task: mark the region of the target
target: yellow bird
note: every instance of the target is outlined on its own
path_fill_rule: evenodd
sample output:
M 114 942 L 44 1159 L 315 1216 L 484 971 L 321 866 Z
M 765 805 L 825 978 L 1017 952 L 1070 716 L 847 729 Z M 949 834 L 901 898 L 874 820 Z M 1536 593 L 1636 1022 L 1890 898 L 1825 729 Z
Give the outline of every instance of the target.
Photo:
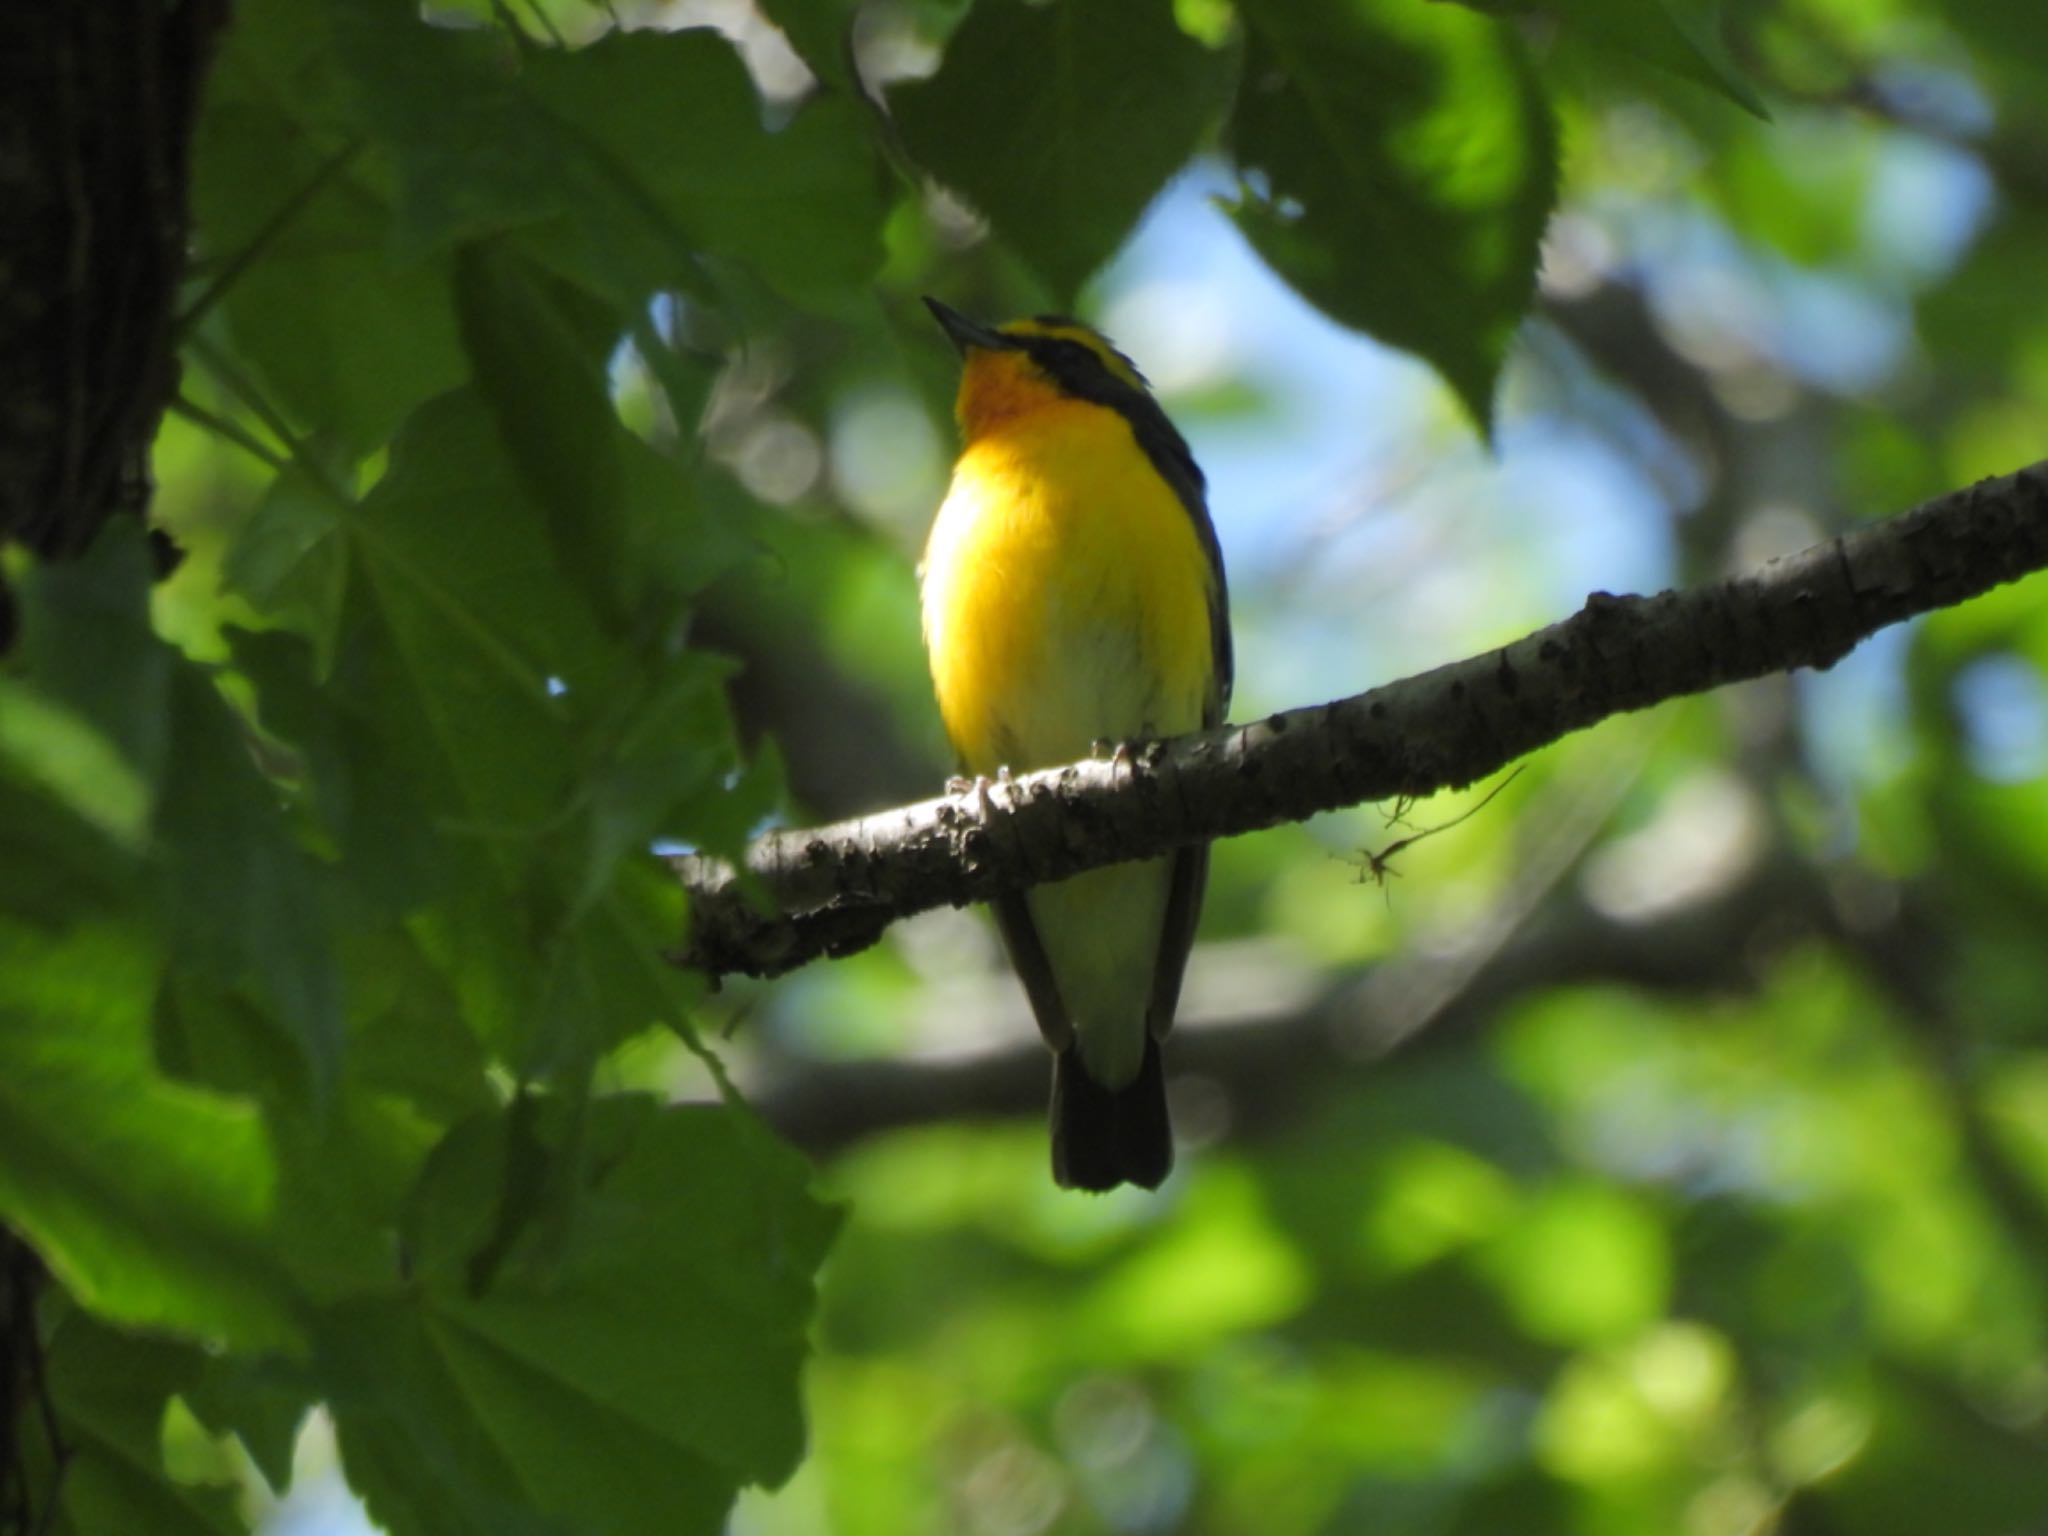
M 922 623 L 940 714 L 964 772 L 980 777 L 1084 759 L 1095 745 L 1166 737 L 1221 723 L 1231 690 L 1232 660 L 1223 565 L 1196 462 L 1129 359 L 1087 325 L 1050 315 L 989 328 L 930 298 L 925 301 L 964 360 L 956 408 L 963 446 L 922 562 Z M 1159 1045 L 1171 1026 L 1206 881 L 1208 848 L 1196 845 L 1161 859 L 1103 869 L 997 899 L 992 911 L 1055 1063 L 1051 1110 L 1053 1176 L 1061 1186 L 1104 1191 L 1124 1182 L 1156 1189 L 1173 1163 Z

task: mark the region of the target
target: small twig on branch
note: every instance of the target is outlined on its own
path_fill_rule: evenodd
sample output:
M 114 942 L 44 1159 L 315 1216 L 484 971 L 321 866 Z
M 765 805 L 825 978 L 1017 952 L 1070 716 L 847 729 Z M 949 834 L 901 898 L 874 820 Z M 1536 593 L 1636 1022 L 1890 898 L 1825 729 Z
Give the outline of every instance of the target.
M 895 919 L 1217 837 L 1256 831 L 1337 808 L 1467 786 L 1536 749 L 1616 714 L 1797 667 L 1827 668 L 1879 628 L 1974 597 L 2048 565 L 2048 461 L 1953 493 L 1713 586 L 1646 597 L 1593 594 L 1578 614 L 1501 648 L 1341 700 L 1146 746 L 1133 757 L 1076 763 L 824 828 L 770 833 L 749 850 L 745 877 L 720 860 L 688 855 L 672 862 L 692 898 L 691 935 L 673 959 L 709 974 L 772 975 L 871 945 Z
M 1517 765 L 1515 769 L 1491 789 L 1476 803 L 1449 821 L 1421 829 L 1400 838 L 1377 851 L 1361 849 L 1356 857 L 1360 870 L 1359 881 L 1384 886 L 1387 880 L 1399 875 L 1390 862 L 1415 844 L 1461 825 L 1488 805 L 1520 775 L 1525 765 Z M 1403 817 L 1398 807 L 1396 813 L 1389 817 L 1389 826 L 1401 824 Z

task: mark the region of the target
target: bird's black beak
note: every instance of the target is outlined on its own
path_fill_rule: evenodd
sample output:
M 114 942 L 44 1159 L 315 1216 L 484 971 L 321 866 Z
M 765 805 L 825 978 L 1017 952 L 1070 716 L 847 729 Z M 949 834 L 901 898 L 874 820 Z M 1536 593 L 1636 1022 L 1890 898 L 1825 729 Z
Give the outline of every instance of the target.
M 992 329 L 972 320 L 937 299 L 927 296 L 922 300 L 964 358 L 970 348 L 997 349 L 1010 345 L 1008 339 Z

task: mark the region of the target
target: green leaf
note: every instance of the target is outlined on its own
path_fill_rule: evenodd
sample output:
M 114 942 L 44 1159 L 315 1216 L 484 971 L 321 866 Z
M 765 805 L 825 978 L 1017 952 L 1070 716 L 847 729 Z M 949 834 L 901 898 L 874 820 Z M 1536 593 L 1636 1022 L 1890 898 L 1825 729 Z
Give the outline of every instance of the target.
M 658 621 L 656 630 L 665 634 L 677 611 L 745 559 L 759 553 L 757 533 L 750 518 L 756 506 L 726 494 L 730 484 L 718 471 L 700 466 L 695 474 L 631 435 L 623 445 L 630 562 L 641 575 L 643 588 L 638 597 L 644 611 Z
M 20 658 L 37 691 L 91 726 L 150 787 L 156 784 L 169 748 L 169 695 L 173 653 L 156 638 L 150 626 L 148 603 L 152 577 L 150 558 L 140 527 L 132 518 L 111 519 L 83 558 L 38 565 L 22 585 Z M 131 803 L 120 814 L 133 817 L 136 809 Z
M 618 829 L 653 818 L 647 804 L 675 803 L 731 764 L 731 730 L 714 695 L 692 716 L 703 739 L 677 741 L 660 715 L 647 724 L 657 767 L 677 782 L 646 791 L 646 753 L 634 748 L 620 764 L 614 746 L 644 734 L 611 708 L 664 670 L 608 644 L 561 572 L 538 515 L 506 460 L 498 432 L 475 395 L 463 393 L 429 405 L 399 438 L 388 475 L 345 519 L 352 574 L 330 702 L 342 741 L 364 723 L 375 749 L 337 773 L 331 747 L 309 748 L 317 773 L 349 797 L 362 793 L 361 775 L 396 778 L 390 797 L 412 794 L 440 834 L 429 840 L 438 887 L 413 928 L 431 962 L 449 981 L 460 1017 L 522 1076 L 577 1072 L 628 1034 L 658 1023 L 679 1027 L 691 984 L 657 958 L 676 930 L 653 931 L 605 888 L 607 868 L 630 851 Z M 628 812 L 603 780 L 617 766 L 632 782 Z M 632 498 L 644 450 L 628 447 L 628 492 Z M 594 839 L 592 813 L 611 829 Z
M 325 874 L 296 843 L 279 807 L 277 792 L 252 761 L 246 730 L 198 668 L 180 658 L 171 677 L 173 732 L 156 824 L 159 895 L 166 933 L 183 973 L 202 972 L 227 988 L 247 987 L 268 1006 L 260 1017 L 296 1050 L 318 1095 L 331 1092 L 340 1074 L 342 1048 L 341 983 L 330 945 Z
M 602 238 L 625 209 L 591 178 L 592 166 L 576 162 L 556 125 L 531 109 L 522 92 L 515 44 L 499 29 L 429 25 L 403 0 L 328 0 L 326 9 L 339 65 L 349 84 L 358 129 L 381 144 L 396 165 L 398 192 L 395 235 L 399 251 L 414 258 L 481 235 L 570 214 L 603 218 Z
M 628 609 L 632 568 L 625 559 L 624 490 L 621 450 L 624 433 L 611 406 L 606 377 L 609 348 L 593 353 L 579 335 L 545 274 L 499 244 L 475 242 L 457 251 L 454 300 L 477 391 L 495 422 L 504 450 L 526 490 L 543 511 L 553 553 L 597 613 L 615 621 Z
M 1171 0 L 1131 0 L 1112 6 L 1080 0 L 981 0 L 954 34 L 936 75 L 890 92 L 889 103 L 906 147 L 939 179 L 968 198 L 1065 303 L 1124 240 L 1152 198 L 1193 153 L 1224 103 L 1230 59 L 1195 42 L 1176 25 Z
M 49 1386 L 69 1460 L 54 1483 L 46 1466 L 32 1486 L 58 1490 L 60 1519 L 49 1529 L 89 1536 L 118 1532 L 149 1532 L 153 1536 L 235 1536 L 246 1529 L 237 1512 L 238 1489 L 228 1484 L 176 1482 L 165 1466 L 162 1425 L 173 1398 L 201 1380 L 207 1358 L 192 1348 L 113 1331 L 78 1309 L 67 1311 L 52 1332 L 45 1357 Z M 23 1436 L 23 1448 L 39 1462 L 48 1453 L 38 1426 Z
M 401 928 L 367 921 L 348 925 L 345 943 L 351 978 L 351 1072 L 367 1091 L 400 1099 L 428 1119 L 446 1126 L 498 1101 L 488 1076 L 488 1059 L 479 1037 L 467 1028 L 447 978 L 436 970 L 411 934 Z
M 112 926 L 77 927 L 58 937 L 0 923 L 0 1132 L 0 1217 L 29 1240 L 66 1287 L 95 1312 L 114 1321 L 255 1347 L 289 1344 L 298 1334 L 289 1291 L 261 1243 L 276 1193 L 276 1166 L 254 1106 L 163 1078 L 153 1064 L 149 1023 L 161 966 L 147 942 Z
M 434 841 L 417 836 L 430 811 L 418 787 L 384 747 L 373 702 L 349 695 L 344 688 L 323 689 L 316 679 L 314 648 L 285 631 L 251 632 L 230 627 L 224 632 L 239 672 L 254 686 L 263 731 L 293 749 L 304 797 L 318 815 L 339 857 L 332 867 L 335 878 L 366 903 L 387 912 L 402 912 L 422 903 L 434 890 L 444 862 Z M 343 936 L 354 936 L 362 924 L 339 923 Z M 336 549 L 336 568 L 345 564 L 345 551 Z
M 591 1105 L 569 1245 L 554 1262 L 532 1268 L 536 1235 L 523 1238 L 487 1295 L 469 1295 L 462 1260 L 488 1202 L 488 1157 L 463 1176 L 470 1193 L 426 1206 L 439 1230 L 422 1233 L 421 1251 L 443 1254 L 404 1299 L 337 1311 L 323 1339 L 329 1366 L 347 1385 L 333 1404 L 346 1470 L 374 1516 L 397 1536 L 447 1536 L 507 1530 L 600 1530 L 623 1535 L 717 1531 L 740 1483 L 780 1481 L 793 1469 L 803 1444 L 797 1378 L 814 1297 L 812 1275 L 832 1237 L 837 1218 L 806 1195 L 804 1164 L 738 1111 L 705 1106 L 662 1108 L 644 1097 L 620 1097 Z M 542 1144 L 559 1157 L 569 1131 L 566 1110 L 542 1117 Z M 502 1145 L 502 1136 L 483 1136 L 479 1149 Z
M 882 177 L 864 107 L 842 96 L 810 101 L 778 132 L 761 127 L 762 103 L 739 56 L 724 38 L 705 30 L 673 32 L 612 32 L 580 51 L 541 51 L 528 59 L 533 96 L 614 176 L 622 176 L 700 253 L 751 271 L 789 299 L 832 312 L 846 312 L 872 303 L 870 284 L 881 263 Z M 590 248 L 605 232 L 590 224 L 551 229 L 547 248 L 574 261 L 577 270 L 593 269 L 599 258 Z
M 601 688 L 613 665 L 586 607 L 559 572 L 540 520 L 503 455 L 496 430 L 476 396 L 465 391 L 428 405 L 400 433 L 385 479 L 346 518 L 351 575 L 333 681 L 323 692 L 343 742 L 360 733 L 368 744 L 328 783 L 395 809 L 412 802 L 410 839 L 432 828 L 431 869 L 436 878 L 430 952 L 451 978 L 469 1027 L 514 1056 L 530 1041 L 538 1006 L 538 960 L 553 898 L 541 876 L 547 839 L 574 793 L 574 762 L 567 736 L 571 710 L 562 692 Z M 328 810 L 330 824 L 349 813 L 347 802 Z
M 312 641 L 322 671 L 331 661 L 347 580 L 346 542 L 339 537 L 339 521 L 334 496 L 299 470 L 293 469 L 275 475 L 246 523 L 239 530 L 224 562 L 224 582 L 256 606 Z
M 1553 123 L 1520 47 L 1507 29 L 1453 5 L 1393 0 L 1268 0 L 1243 12 L 1250 40 L 1231 131 L 1231 148 L 1246 185 L 1230 214 L 1267 262 L 1301 294 L 1337 320 L 1425 358 L 1450 383 L 1482 430 L 1490 431 L 1493 387 L 1517 325 L 1533 293 L 1540 237 L 1556 195 L 1557 153 Z
M 33 785 L 124 848 L 138 851 L 144 842 L 153 794 L 152 786 L 101 732 L 68 708 L 45 699 L 32 688 L 12 678 L 0 677 L 0 763 L 22 784 Z
M 1721 37 L 1722 0 L 1597 0 L 1557 0 L 1556 10 L 1566 25 L 1580 29 L 1589 41 L 1620 49 L 1725 96 L 1761 120 L 1770 121 L 1770 114 L 1746 72 L 1731 57 Z
M 1566 1345 L 1587 1345 L 1636 1336 L 1660 1316 L 1668 1303 L 1671 1264 L 1665 1233 L 1651 1209 L 1602 1183 L 1562 1181 L 1534 1196 L 1480 1256 L 1480 1267 L 1500 1291 L 1528 1337 Z
M 684 898 L 679 884 L 649 857 L 624 862 L 610 892 L 587 914 L 560 932 L 545 949 L 536 1005 L 537 1035 L 550 1054 L 530 1053 L 522 1064 L 529 1072 L 580 1070 L 622 1041 L 643 1030 L 666 1026 L 694 1048 L 698 1047 L 687 1011 L 702 999 L 701 981 L 660 958 L 684 929 Z
M 232 344 L 287 411 L 361 455 L 384 443 L 410 408 L 461 381 L 462 361 L 446 299 L 447 263 L 430 257 L 392 260 L 393 210 L 348 139 L 303 123 L 295 111 L 300 80 L 274 78 L 272 61 L 241 48 L 239 27 L 230 30 L 228 48 L 200 121 L 195 157 L 194 208 L 206 258 L 216 271 L 254 252 L 225 291 L 220 306 Z
M 851 65 L 850 38 L 857 0 L 761 0 L 761 13 L 782 32 L 798 55 L 824 85 L 840 90 L 858 89 Z
M 300 1428 L 314 1401 L 305 1371 L 234 1356 L 209 1356 L 197 1378 L 179 1392 L 197 1419 L 216 1435 L 234 1434 L 246 1448 L 273 1493 L 282 1495 L 290 1486 L 295 1446 Z
M 536 63 L 536 53 L 521 54 L 501 30 L 431 26 L 401 0 L 326 0 L 340 66 L 350 82 L 356 129 L 390 156 L 398 183 L 393 245 L 400 259 L 421 260 L 473 239 L 518 229 L 537 242 L 543 226 L 554 225 L 552 241 L 565 266 L 620 305 L 635 305 L 657 290 L 675 289 L 707 296 L 713 291 L 686 233 L 631 174 L 578 128 L 535 100 L 523 62 Z M 636 99 L 610 105 L 628 112 L 641 105 Z
M 88 776 L 75 790 L 104 792 L 100 815 L 131 826 L 141 805 L 151 805 L 151 875 L 166 938 L 183 968 L 203 971 L 224 987 L 251 987 L 317 1084 L 331 1086 L 338 1068 L 341 1034 L 338 978 L 326 947 L 319 872 L 295 843 L 279 808 L 276 793 L 252 761 L 245 731 L 203 673 L 153 634 L 148 625 L 148 569 L 141 533 L 122 519 L 109 527 L 84 560 L 40 567 L 26 587 L 24 652 L 36 689 L 65 702 L 75 714 L 45 718 L 39 744 L 45 784 L 55 770 Z M 120 761 L 85 750 L 95 738 L 118 744 L 131 772 L 119 773 Z M 65 719 L 78 726 L 66 743 Z
M 621 860 L 645 852 L 657 837 L 686 837 L 729 855 L 769 807 L 739 806 L 726 781 L 738 763 L 737 742 L 723 687 L 735 669 L 729 661 L 702 653 L 685 653 L 629 680 L 588 734 L 599 750 L 582 775 L 586 800 L 564 849 L 564 875 L 575 896 L 571 911 L 583 912 L 613 885 Z M 749 822 L 740 828 L 731 824 L 735 815 Z
M 20 783 L 18 766 L 0 752 L 0 912 L 54 928 L 87 917 L 107 916 L 128 909 L 141 882 L 140 863 L 133 849 L 115 842 L 69 807 L 31 784 Z M 0 711 L 7 711 L 23 692 L 0 690 Z M 32 723 L 33 712 L 23 712 Z
M 35 568 L 21 585 L 22 631 L 13 661 L 20 675 L 0 677 L 0 911 L 53 926 L 90 913 L 117 912 L 132 902 L 156 797 L 156 777 L 168 748 L 165 700 L 169 656 L 147 625 L 148 564 L 141 539 L 129 519 L 114 519 L 84 558 Z
M 760 99 L 732 45 L 712 32 L 611 32 L 582 49 L 534 48 L 517 52 L 501 34 L 427 26 L 403 4 L 336 0 L 332 13 L 338 47 L 355 88 L 360 129 L 383 143 L 398 167 L 400 251 L 421 254 L 489 233 L 518 230 L 535 253 L 626 307 L 664 288 L 712 298 L 720 288 L 702 258 L 731 260 L 802 303 L 844 308 L 860 301 L 880 260 L 880 172 L 859 106 L 845 99 L 814 102 L 778 133 L 762 127 Z
M 337 702 L 377 725 L 390 769 L 408 776 L 436 813 L 461 821 L 453 834 L 509 870 L 516 869 L 566 793 L 571 770 L 563 739 L 568 710 L 553 689 L 579 690 L 603 682 L 612 664 L 587 608 L 562 577 L 539 514 L 516 481 L 494 425 L 476 395 L 460 391 L 419 411 L 394 445 L 389 473 L 347 518 L 352 570 L 344 620 L 351 637 L 335 667 Z

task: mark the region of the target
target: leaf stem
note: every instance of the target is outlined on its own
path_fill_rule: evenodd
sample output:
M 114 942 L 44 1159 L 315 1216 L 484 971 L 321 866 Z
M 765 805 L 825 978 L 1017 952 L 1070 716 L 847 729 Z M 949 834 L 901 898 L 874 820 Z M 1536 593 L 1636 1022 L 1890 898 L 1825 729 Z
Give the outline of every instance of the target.
M 268 249 L 326 187 L 346 168 L 363 146 L 363 140 L 352 136 L 320 165 L 313 175 L 273 213 L 261 228 L 228 260 L 203 290 L 173 322 L 172 344 L 182 343 L 195 325 L 209 313 L 254 261 Z

